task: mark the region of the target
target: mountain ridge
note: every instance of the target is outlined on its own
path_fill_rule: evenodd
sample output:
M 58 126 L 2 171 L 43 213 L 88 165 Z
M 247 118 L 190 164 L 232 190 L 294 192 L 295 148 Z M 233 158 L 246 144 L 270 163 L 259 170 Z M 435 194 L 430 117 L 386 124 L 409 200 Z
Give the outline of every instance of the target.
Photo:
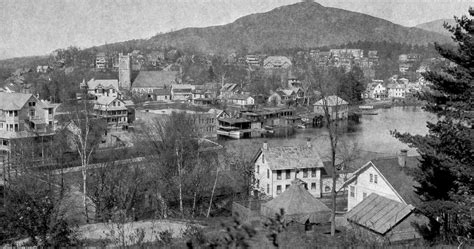
M 414 27 L 419 28 L 428 31 L 435 32 L 444 35 L 450 36 L 451 34 L 450 32 L 443 27 L 443 25 L 445 22 L 449 24 L 450 25 L 454 25 L 455 23 L 454 19 L 439 19 L 417 25 Z
M 450 43 L 449 37 L 415 27 L 405 27 L 380 18 L 361 13 L 323 6 L 317 3 L 297 3 L 276 8 L 270 11 L 243 16 L 228 24 L 201 28 L 187 28 L 151 37 L 146 43 L 156 47 L 165 46 L 196 48 L 209 52 L 222 52 L 246 47 L 251 51 L 256 51 L 268 48 L 285 48 L 298 47 L 305 48 L 344 44 L 349 42 L 364 41 L 387 41 L 422 45 L 433 42 Z

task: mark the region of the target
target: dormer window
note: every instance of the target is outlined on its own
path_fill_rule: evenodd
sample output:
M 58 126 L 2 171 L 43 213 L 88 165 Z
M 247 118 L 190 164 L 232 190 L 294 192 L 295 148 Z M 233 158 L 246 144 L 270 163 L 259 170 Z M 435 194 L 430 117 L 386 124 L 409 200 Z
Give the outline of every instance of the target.
M 31 107 L 37 106 L 36 105 L 36 103 L 34 102 L 30 102 L 27 104 Z

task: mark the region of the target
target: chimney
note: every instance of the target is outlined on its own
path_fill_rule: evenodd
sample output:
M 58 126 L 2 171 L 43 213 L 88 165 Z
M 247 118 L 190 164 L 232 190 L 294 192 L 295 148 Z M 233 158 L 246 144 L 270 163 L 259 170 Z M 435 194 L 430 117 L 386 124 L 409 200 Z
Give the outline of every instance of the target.
M 398 157 L 398 162 L 399 166 L 403 168 L 404 167 L 406 166 L 407 152 L 409 152 L 405 149 L 402 149 L 399 154 Z
M 312 148 L 311 139 L 309 138 L 307 138 L 307 140 L 306 144 L 308 148 Z
M 267 141 L 264 141 L 262 147 L 263 150 L 268 150 L 268 145 Z

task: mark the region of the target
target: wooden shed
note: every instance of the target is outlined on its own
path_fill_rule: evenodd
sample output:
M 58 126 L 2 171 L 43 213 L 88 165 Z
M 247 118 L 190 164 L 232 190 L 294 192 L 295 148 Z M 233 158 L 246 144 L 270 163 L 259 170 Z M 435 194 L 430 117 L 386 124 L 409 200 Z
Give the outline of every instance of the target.
M 422 237 L 416 227 L 418 225 L 425 225 L 428 223 L 428 219 L 424 216 L 415 212 L 416 209 L 411 205 L 407 205 L 397 201 L 372 193 L 347 213 L 346 217 L 353 230 L 354 229 L 359 229 L 377 240 L 393 243 L 394 242 L 398 242 L 421 239 Z

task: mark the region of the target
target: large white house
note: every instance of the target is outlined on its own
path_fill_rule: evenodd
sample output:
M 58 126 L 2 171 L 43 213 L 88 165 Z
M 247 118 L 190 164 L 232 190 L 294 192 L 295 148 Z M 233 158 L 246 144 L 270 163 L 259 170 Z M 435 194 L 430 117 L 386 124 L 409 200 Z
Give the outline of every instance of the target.
M 299 146 L 286 146 L 274 147 L 270 146 L 265 142 L 256 154 L 253 160 L 255 172 L 254 194 L 262 194 L 273 197 L 277 196 L 290 187 L 293 180 L 298 178 L 305 182 L 306 187 L 311 194 L 316 197 L 321 197 L 321 171 L 325 169 L 319 154 L 308 140 L 307 145 Z
M 357 170 L 353 174 L 345 184 L 348 188 L 348 205 L 347 210 L 350 210 L 372 193 L 406 204 L 410 204 L 416 207 L 420 202 L 414 191 L 417 184 L 411 176 L 406 173 L 408 169 L 416 167 L 418 163 L 418 157 L 407 157 L 407 150 L 402 150 L 397 157 L 387 158 L 383 158 L 370 161 Z
M 387 86 L 388 92 L 388 97 L 391 98 L 405 98 L 406 94 L 406 89 L 405 85 L 399 84 L 390 84 Z

